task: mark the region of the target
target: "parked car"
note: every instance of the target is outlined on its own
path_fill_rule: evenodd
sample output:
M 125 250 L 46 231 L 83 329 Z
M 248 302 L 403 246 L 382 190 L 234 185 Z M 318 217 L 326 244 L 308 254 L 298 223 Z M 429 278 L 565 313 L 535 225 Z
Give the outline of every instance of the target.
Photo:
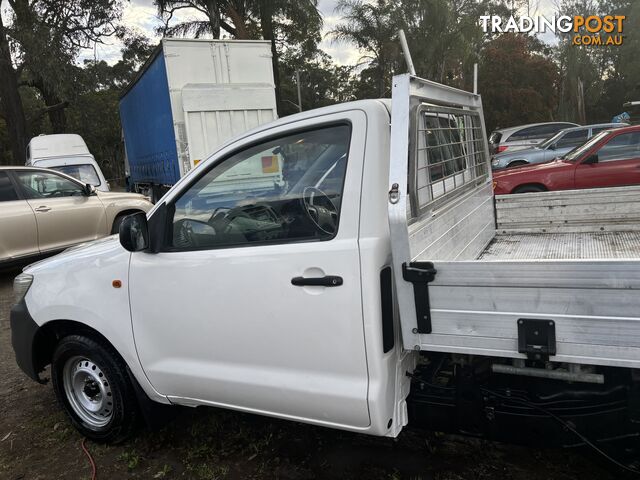
M 529 164 L 533 164 L 542 163 L 563 155 L 585 142 L 594 135 L 606 129 L 623 127 L 627 124 L 617 123 L 606 123 L 593 125 L 569 128 L 561 131 L 534 147 L 515 151 L 507 151 L 503 153 L 495 155 L 492 160 L 492 169 L 496 170 Z
M 512 151 L 529 148 L 540 143 L 544 140 L 552 136 L 561 130 L 579 125 L 574 123 L 566 122 L 547 122 L 543 123 L 530 124 L 494 130 L 489 137 L 489 150 L 493 155 L 507 151 Z
M 91 184 L 99 191 L 109 191 L 110 187 L 101 170 L 81 136 L 76 134 L 54 134 L 50 135 L 41 135 L 32 138 L 27 147 L 26 165 L 30 166 L 53 169 L 72 176 L 84 184 Z
M 629 126 L 612 130 L 606 130 L 598 134 L 582 145 L 574 149 L 562 157 L 550 162 L 501 171 L 494 174 L 494 190 L 496 194 L 522 193 L 543 191 L 608 187 L 640 184 L 640 126 Z
M 609 213 L 584 209 L 585 191 L 565 192 L 568 216 L 581 228 L 556 250 L 547 246 L 559 242 L 549 229 L 545 203 L 518 242 L 496 218 L 480 96 L 406 75 L 393 77 L 393 100 L 369 100 L 339 104 L 286 117 L 235 137 L 173 186 L 148 215 L 138 214 L 125 217 L 119 236 L 80 247 L 26 268 L 14 281 L 15 304 L 11 312 L 12 341 L 18 365 L 36 381 L 46 365 L 61 406 L 82 435 L 104 442 L 121 440 L 134 431 L 138 419 L 164 405 L 214 406 L 380 436 L 396 437 L 406 425 L 540 445 L 572 445 L 614 438 L 633 438 L 640 431 L 638 339 L 640 335 L 640 252 L 633 248 L 640 236 L 635 219 L 623 216 L 638 209 L 640 188 L 612 193 L 605 202 L 618 213 L 616 233 L 599 231 Z M 237 173 L 254 170 L 260 164 L 261 177 L 249 182 Z M 509 196 L 500 204 L 523 201 L 523 196 Z M 272 176 L 279 167 L 283 177 Z
M 92 240 L 117 232 L 120 223 L 125 216 L 132 213 L 149 211 L 153 204 L 140 194 L 97 191 L 92 184 L 83 184 L 71 176 L 53 170 L 30 167 L 0 167 L 0 266 L 21 262 L 30 257 L 55 253 L 75 244 Z

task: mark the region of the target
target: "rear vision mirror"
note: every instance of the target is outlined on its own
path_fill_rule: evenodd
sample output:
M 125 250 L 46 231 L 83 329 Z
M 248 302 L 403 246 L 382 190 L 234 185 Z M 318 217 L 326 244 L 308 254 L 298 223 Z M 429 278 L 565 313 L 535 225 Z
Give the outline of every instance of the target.
M 134 252 L 146 250 L 149 246 L 149 239 L 148 226 L 146 214 L 142 212 L 138 212 L 124 218 L 120 226 L 119 233 L 120 244 L 127 250 L 131 252 Z
M 592 154 L 583 161 L 585 162 L 581 162 L 585 165 L 590 164 L 597 164 L 599 161 L 598 155 L 596 154 Z
M 88 183 L 84 185 L 84 190 L 83 188 L 84 193 L 86 196 L 90 196 L 96 194 L 96 189 L 94 185 Z

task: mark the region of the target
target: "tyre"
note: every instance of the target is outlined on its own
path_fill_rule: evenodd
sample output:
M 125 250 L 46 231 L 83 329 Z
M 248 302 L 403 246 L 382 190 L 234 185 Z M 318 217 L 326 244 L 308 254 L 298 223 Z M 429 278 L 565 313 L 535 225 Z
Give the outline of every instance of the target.
M 63 338 L 57 345 L 53 355 L 51 371 L 53 387 L 59 402 L 75 427 L 80 433 L 93 441 L 107 443 L 117 443 L 124 440 L 132 434 L 140 416 L 134 391 L 127 373 L 125 363 L 113 348 L 84 335 L 72 335 Z
M 543 187 L 538 185 L 525 185 L 516 188 L 513 193 L 529 193 L 542 192 L 547 190 Z

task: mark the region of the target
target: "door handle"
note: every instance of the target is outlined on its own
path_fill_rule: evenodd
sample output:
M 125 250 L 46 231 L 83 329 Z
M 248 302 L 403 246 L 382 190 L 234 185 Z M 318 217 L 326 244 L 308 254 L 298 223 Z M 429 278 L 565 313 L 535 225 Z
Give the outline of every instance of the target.
M 317 286 L 336 287 L 342 285 L 343 281 L 342 277 L 338 276 L 325 276 L 323 277 L 295 277 L 291 279 L 291 283 L 295 286 Z
M 36 210 L 34 211 L 39 212 L 47 212 L 51 210 L 51 208 L 47 206 L 40 206 L 34 209 Z

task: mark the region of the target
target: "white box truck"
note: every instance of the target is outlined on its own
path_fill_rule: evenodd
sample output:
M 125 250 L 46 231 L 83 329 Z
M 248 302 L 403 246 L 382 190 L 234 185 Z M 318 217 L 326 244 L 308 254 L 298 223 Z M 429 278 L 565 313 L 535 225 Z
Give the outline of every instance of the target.
M 120 114 L 124 136 L 127 166 L 131 184 L 135 190 L 148 193 L 154 202 L 172 185 L 195 166 L 232 137 L 277 118 L 275 94 L 270 45 L 269 41 L 208 40 L 164 38 L 134 80 L 123 92 L 120 102 Z M 261 166 L 256 162 L 257 174 L 261 174 Z
M 393 78 L 393 99 L 351 102 L 293 115 L 248 132 L 221 148 L 170 190 L 149 215 L 137 214 L 124 219 L 119 238 L 77 249 L 27 268 L 15 281 L 17 304 L 12 310 L 13 343 L 19 366 L 35 380 L 50 362 L 53 385 L 72 423 L 85 435 L 96 440 L 119 440 L 132 432 L 139 410 L 151 412 L 150 405 L 216 406 L 375 435 L 396 437 L 406 425 L 522 443 L 567 446 L 637 437 L 640 429 L 640 238 L 638 227 L 640 186 L 507 195 L 494 204 L 490 163 L 480 96 L 403 74 Z M 281 184 L 236 181 L 236 189 L 229 189 L 229 176 L 261 156 L 274 157 L 284 172 Z M 523 222 L 513 225 L 513 208 L 524 209 Z M 563 212 L 567 221 L 549 221 L 549 212 Z M 110 287 L 116 279 L 126 288 Z

